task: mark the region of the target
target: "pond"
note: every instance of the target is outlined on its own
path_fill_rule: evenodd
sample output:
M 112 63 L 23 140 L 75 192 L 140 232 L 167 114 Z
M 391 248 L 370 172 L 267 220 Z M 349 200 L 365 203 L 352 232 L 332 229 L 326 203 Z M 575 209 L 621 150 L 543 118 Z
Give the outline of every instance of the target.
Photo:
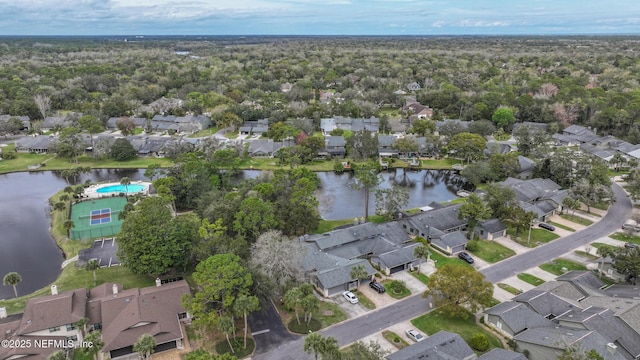
M 50 220 L 48 216 L 48 198 L 67 185 L 65 179 L 60 176 L 59 172 L 46 171 L 42 172 L 25 172 L 0 175 L 0 248 L 0 278 L 12 271 L 18 272 L 24 280 L 17 286 L 19 294 L 27 294 L 50 284 L 59 274 L 63 256 L 49 233 Z M 455 172 L 431 170 L 414 171 L 398 169 L 380 173 L 382 180 L 380 187 L 387 188 L 395 184 L 406 187 L 410 194 L 408 208 L 423 207 L 433 201 L 442 202 L 455 199 L 457 190 L 468 187 L 467 182 Z M 338 174 L 331 172 L 319 172 L 321 186 L 316 195 L 319 201 L 319 212 L 324 219 L 332 220 L 364 216 L 364 201 L 363 192 L 350 187 L 355 181 L 352 173 Z M 144 176 L 144 169 L 99 169 L 80 177 L 77 182 L 84 182 L 87 178 L 94 182 L 117 181 L 126 176 L 132 181 L 147 180 Z M 13 298 L 13 289 L 9 286 L 0 286 L 0 299 Z M 241 178 L 254 178 L 260 175 L 260 170 L 246 170 L 241 174 Z M 372 191 L 370 203 L 370 214 L 374 214 L 375 205 L 374 196 Z

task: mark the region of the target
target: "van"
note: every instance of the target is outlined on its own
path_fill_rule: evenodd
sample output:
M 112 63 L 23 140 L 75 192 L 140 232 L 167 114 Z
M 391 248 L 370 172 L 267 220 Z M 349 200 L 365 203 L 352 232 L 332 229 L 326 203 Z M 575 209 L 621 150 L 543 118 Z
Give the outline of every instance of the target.
M 552 225 L 545 223 L 539 223 L 538 227 L 545 229 L 549 231 L 555 231 L 555 227 Z

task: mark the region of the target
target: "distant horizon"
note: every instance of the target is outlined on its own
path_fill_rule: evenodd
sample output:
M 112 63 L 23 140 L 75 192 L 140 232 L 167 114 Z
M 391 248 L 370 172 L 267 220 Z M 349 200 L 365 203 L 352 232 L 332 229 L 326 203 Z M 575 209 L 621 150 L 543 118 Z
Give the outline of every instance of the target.
M 637 34 L 640 30 L 640 3 L 635 0 L 525 0 L 326 0 L 322 2 L 310 0 L 85 0 L 50 0 L 28 1 L 0 0 L 0 34 L 15 36 L 116 36 L 124 35 L 173 36 L 180 34 L 187 36 L 234 36 L 238 34 L 252 34 L 270 36 L 350 36 L 449 36 L 556 35 L 602 35 Z
M 403 38 L 430 37 L 434 38 L 441 37 L 545 37 L 610 37 L 614 36 L 629 37 L 640 36 L 640 31 L 632 33 L 579 33 L 537 34 L 533 33 L 527 34 L 444 34 L 150 34 L 142 33 L 120 34 L 103 34 L 81 35 L 49 34 L 48 35 L 40 34 L 26 35 L 0 34 L 0 38 L 87 38 L 104 37 L 125 38 L 129 37 L 133 39 L 148 37 L 188 37 L 192 38 L 197 37 L 290 37 L 311 38 L 315 37 L 319 38 L 344 37 L 376 37 L 380 38 L 389 37 Z

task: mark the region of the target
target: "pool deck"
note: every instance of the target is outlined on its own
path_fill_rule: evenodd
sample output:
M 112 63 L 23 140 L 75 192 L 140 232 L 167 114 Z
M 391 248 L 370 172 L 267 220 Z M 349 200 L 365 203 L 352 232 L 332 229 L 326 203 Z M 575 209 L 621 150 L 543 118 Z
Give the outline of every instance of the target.
M 94 199 L 106 197 L 110 197 L 114 194 L 119 194 L 119 192 L 115 192 L 99 193 L 97 190 L 104 187 L 111 186 L 115 186 L 122 185 L 118 182 L 111 182 L 109 183 L 104 183 L 92 185 L 84 190 L 84 194 L 86 198 L 90 198 Z M 149 192 L 149 188 L 152 184 L 151 182 L 139 181 L 132 181 L 129 185 L 142 185 L 146 187 L 141 191 L 134 192 L 129 190 L 129 194 L 142 193 L 148 196 Z

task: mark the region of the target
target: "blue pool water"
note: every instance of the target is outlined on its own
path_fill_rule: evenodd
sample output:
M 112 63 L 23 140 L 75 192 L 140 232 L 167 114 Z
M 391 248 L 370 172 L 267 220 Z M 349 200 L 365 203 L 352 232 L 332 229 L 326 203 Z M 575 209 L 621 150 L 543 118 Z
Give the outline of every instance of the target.
M 126 192 L 131 193 L 135 193 L 143 191 L 145 189 L 145 185 L 134 184 L 130 184 L 126 187 L 123 185 L 114 185 L 101 187 L 96 190 L 99 193 L 106 193 L 115 192 L 122 193 Z

